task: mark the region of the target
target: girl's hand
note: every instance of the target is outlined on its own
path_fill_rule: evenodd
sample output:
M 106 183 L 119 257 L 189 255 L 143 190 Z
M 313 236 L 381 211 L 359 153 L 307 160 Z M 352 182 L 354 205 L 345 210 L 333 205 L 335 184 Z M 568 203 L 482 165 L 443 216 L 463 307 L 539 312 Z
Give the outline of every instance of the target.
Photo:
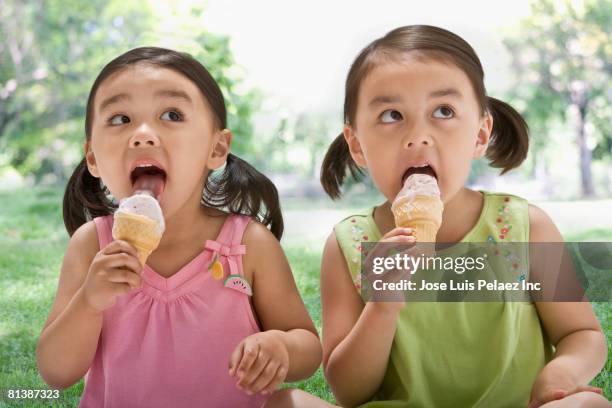
M 132 290 L 141 286 L 141 279 L 140 275 L 142 268 L 138 259 L 136 249 L 125 241 L 116 240 L 111 242 L 103 249 L 97 253 L 91 264 L 86 278 L 80 290 L 88 306 L 93 310 L 100 313 L 114 305 L 118 297 Z
M 403 248 L 407 245 L 414 245 L 416 242 L 415 232 L 412 228 L 396 227 L 385 234 L 380 240 L 377 245 L 372 248 L 365 261 L 366 266 L 368 282 L 372 282 L 376 279 L 384 277 L 384 281 L 389 283 L 398 281 L 412 276 L 406 271 L 387 271 L 380 275 L 375 275 L 372 270 L 372 259 L 375 257 L 384 257 L 388 256 L 389 249 L 395 244 L 399 247 Z M 386 310 L 399 311 L 405 306 L 404 297 L 402 292 L 398 292 L 398 301 L 392 301 L 388 300 L 375 302 L 378 308 Z M 407 251 L 402 252 L 410 254 L 410 249 Z
M 533 387 L 529 404 L 527 408 L 536 408 L 549 402 L 562 399 L 573 394 L 584 391 L 602 394 L 601 388 L 584 385 L 578 385 L 568 373 L 559 370 L 547 369 L 545 367 L 536 379 Z
M 395 227 L 384 235 L 379 242 L 389 243 L 406 244 L 414 244 L 416 241 L 416 237 L 414 229 L 410 228 L 402 227 Z
M 245 391 L 250 395 L 254 393 L 270 394 L 284 381 L 289 369 L 289 353 L 281 337 L 285 333 L 277 330 L 271 330 L 253 334 L 242 341 L 236 348 L 230 357 L 229 366 L 229 374 L 238 380 L 236 386 Z

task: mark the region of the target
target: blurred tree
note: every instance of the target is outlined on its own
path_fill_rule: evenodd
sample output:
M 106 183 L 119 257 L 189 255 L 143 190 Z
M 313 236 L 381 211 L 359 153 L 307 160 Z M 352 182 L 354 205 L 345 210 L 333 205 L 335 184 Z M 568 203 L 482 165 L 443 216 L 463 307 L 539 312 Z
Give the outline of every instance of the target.
M 591 196 L 595 194 L 591 169 L 592 160 L 612 157 L 611 125 L 612 117 L 611 100 L 612 46 L 609 39 L 612 26 L 612 3 L 608 0 L 542 0 L 532 2 L 531 16 L 522 22 L 518 33 L 504 42 L 512 56 L 513 66 L 517 75 L 517 83 L 511 96 L 516 100 L 531 128 L 533 160 L 538 160 L 539 152 L 546 148 L 548 130 L 552 122 L 559 120 L 567 123 L 568 106 L 575 124 L 575 138 L 579 155 L 582 196 Z
M 274 159 L 268 165 L 269 169 L 276 171 L 300 173 L 309 179 L 313 177 L 317 178 L 323 157 L 332 141 L 337 135 L 333 134 L 337 127 L 336 113 L 328 112 L 303 112 L 281 118 L 272 138 L 265 143 L 262 150 L 268 153 L 268 159 Z
M 336 127 L 335 115 L 328 113 L 322 113 L 317 112 L 313 113 L 303 113 L 299 115 L 295 124 L 295 142 L 302 144 L 308 153 L 307 175 L 311 177 L 317 177 L 324 156 L 328 147 L 336 136 L 333 133 Z
M 185 10 L 170 9 L 171 13 L 161 3 L 94 0 L 85 3 L 75 0 L 0 0 L 0 166 L 11 165 L 24 174 L 34 174 L 37 180 L 50 173 L 57 182 L 64 181 L 75 164 L 82 156 L 84 113 L 88 92 L 95 78 L 104 65 L 120 54 L 132 48 L 147 45 L 163 46 L 190 53 L 207 67 L 219 83 L 226 97 L 229 126 L 235 133 L 233 151 L 239 154 L 248 154 L 252 151 L 251 116 L 260 99 L 256 92 L 243 89 L 240 73 L 236 70 L 226 37 L 208 33 L 200 24 L 203 8 L 192 8 Z

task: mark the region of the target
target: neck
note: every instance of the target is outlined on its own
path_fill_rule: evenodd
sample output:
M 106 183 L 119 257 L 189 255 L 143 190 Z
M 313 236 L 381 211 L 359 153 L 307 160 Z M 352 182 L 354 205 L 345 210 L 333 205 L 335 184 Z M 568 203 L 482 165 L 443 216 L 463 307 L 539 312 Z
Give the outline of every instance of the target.
M 159 245 L 158 249 L 176 247 L 177 245 L 181 246 L 187 243 L 191 242 L 199 236 L 208 216 L 205 209 L 201 203 L 201 192 L 196 192 L 182 206 L 169 216 L 165 217 L 165 230 Z
M 481 193 L 464 187 L 449 200 L 445 204 L 442 219 L 442 223 L 436 238 L 437 242 L 452 243 L 457 242 L 463 238 L 475 224 L 481 212 L 484 201 Z M 382 235 L 383 235 L 395 227 L 393 215 L 391 211 L 391 203 L 388 201 L 374 209 L 374 219 Z
M 443 212 L 442 223 L 437 235 L 437 242 L 452 243 L 460 241 L 474 226 L 478 220 L 483 208 L 484 202 L 483 194 L 479 192 L 463 187 L 446 203 Z

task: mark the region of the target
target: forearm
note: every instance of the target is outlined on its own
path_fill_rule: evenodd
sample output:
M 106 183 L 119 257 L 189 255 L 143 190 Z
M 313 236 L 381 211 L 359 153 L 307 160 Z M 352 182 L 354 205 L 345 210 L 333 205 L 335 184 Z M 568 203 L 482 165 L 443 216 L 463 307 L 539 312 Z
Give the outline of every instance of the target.
M 287 383 L 300 380 L 310 377 L 314 373 L 321 363 L 322 353 L 321 345 L 318 337 L 313 332 L 303 329 L 293 329 L 286 331 L 277 331 L 281 334 L 281 338 L 287 349 L 289 357 L 289 369 L 286 378 Z
M 587 384 L 599 373 L 605 364 L 607 357 L 607 346 L 605 337 L 601 331 L 595 330 L 581 330 L 572 333 L 563 338 L 557 345 L 554 358 L 545 366 L 543 370 L 561 370 L 572 375 L 577 384 Z
M 102 326 L 102 313 L 91 310 L 85 303 L 80 290 L 79 289 L 64 310 L 41 334 L 36 351 L 37 365 L 42 378 L 51 386 L 55 388 L 67 388 L 82 378 L 92 363 L 96 350 Z
M 370 399 L 380 386 L 386 370 L 396 328 L 398 310 L 389 309 L 384 304 L 372 303 L 367 303 L 355 325 L 346 337 L 338 344 L 329 357 L 325 370 L 326 377 L 338 401 L 343 406 L 353 406 Z

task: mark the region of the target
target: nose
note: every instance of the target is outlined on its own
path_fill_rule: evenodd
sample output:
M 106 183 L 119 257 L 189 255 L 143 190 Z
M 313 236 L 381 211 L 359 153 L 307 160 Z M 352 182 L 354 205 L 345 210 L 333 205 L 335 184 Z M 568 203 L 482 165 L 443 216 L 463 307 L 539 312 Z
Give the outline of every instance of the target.
M 130 140 L 130 147 L 134 148 L 139 147 L 156 147 L 160 145 L 159 137 L 157 135 L 154 129 L 145 123 L 142 123 L 135 131 Z
M 429 147 L 433 147 L 434 143 L 433 139 L 427 126 L 424 124 L 415 123 L 415 125 L 408 129 L 403 141 L 403 147 L 407 149 L 408 148 Z

